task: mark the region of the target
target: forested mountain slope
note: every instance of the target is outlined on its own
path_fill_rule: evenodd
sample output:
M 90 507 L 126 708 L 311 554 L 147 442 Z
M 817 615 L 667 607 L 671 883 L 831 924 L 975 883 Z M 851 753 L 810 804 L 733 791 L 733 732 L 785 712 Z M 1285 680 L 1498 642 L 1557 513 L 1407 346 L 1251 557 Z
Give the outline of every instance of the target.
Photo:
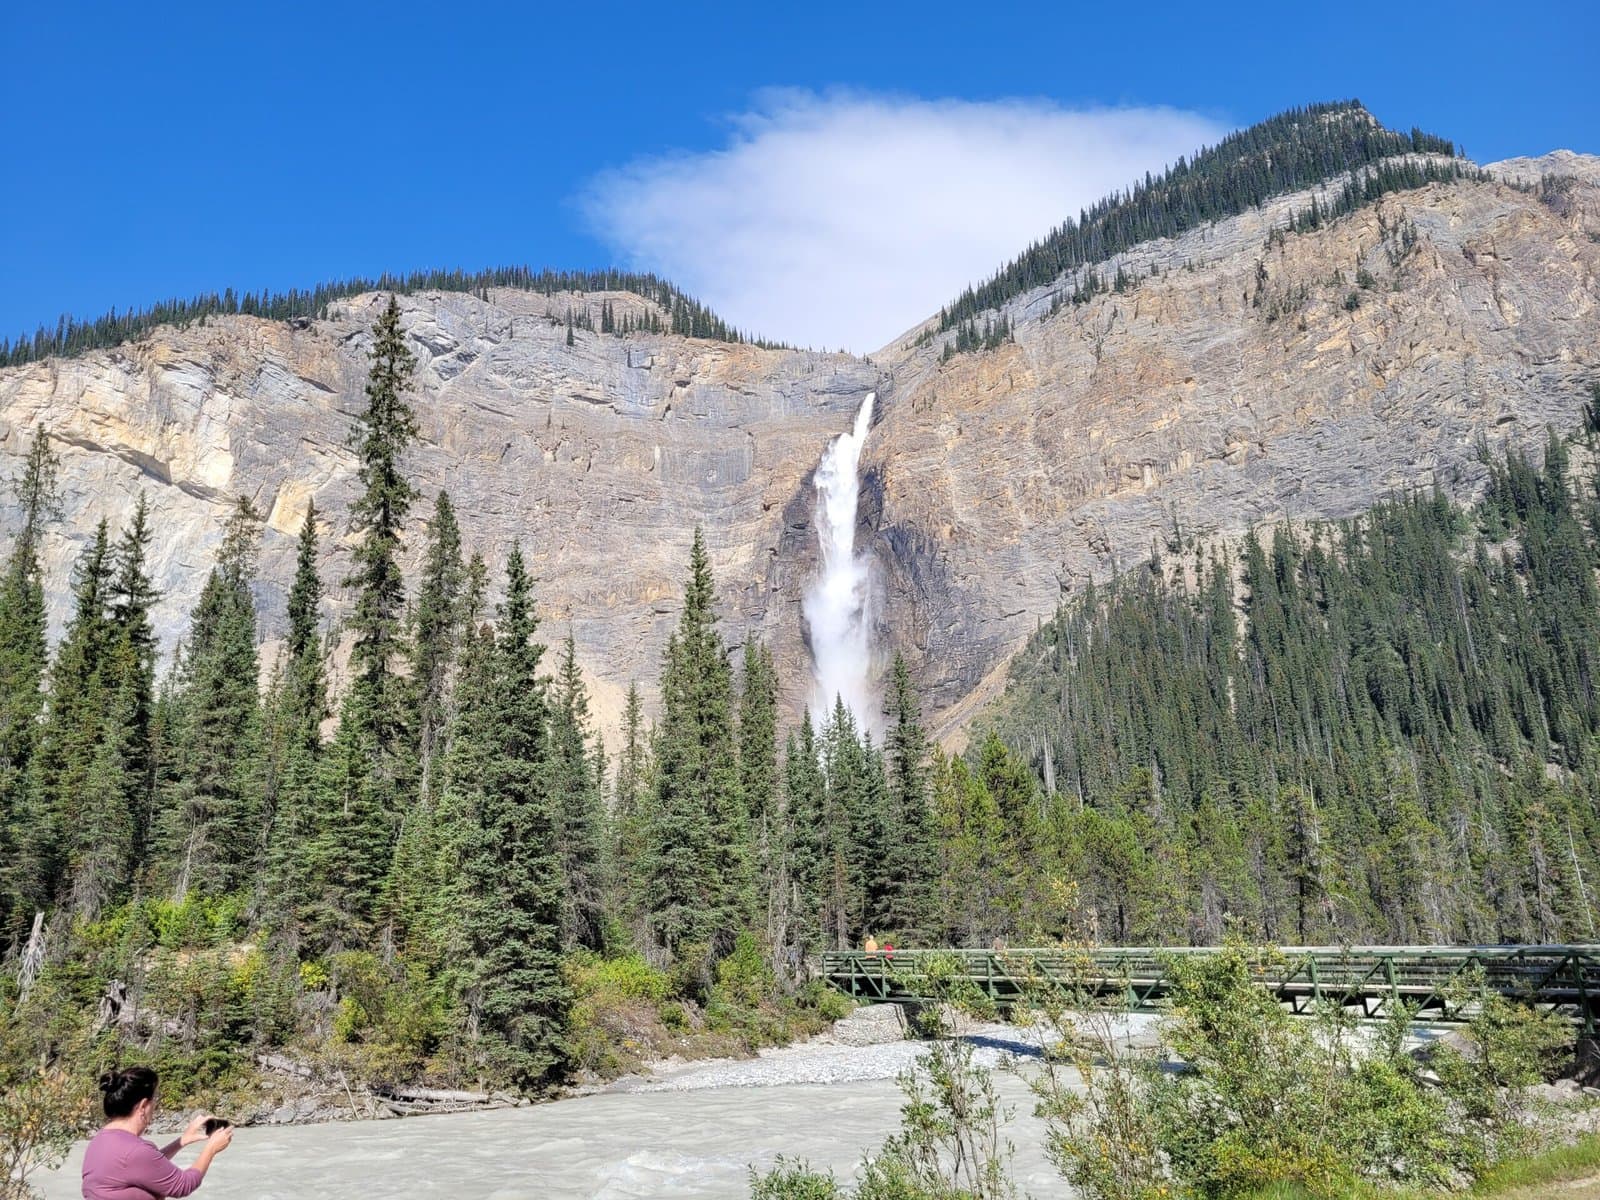
M 1593 941 L 1600 895 L 1600 690 L 1600 499 L 1590 424 L 1576 452 L 1552 436 L 1540 466 L 1518 455 L 1492 465 L 1486 499 L 1465 511 L 1436 490 L 1386 501 L 1364 515 L 1332 525 L 1280 526 L 1221 545 L 1180 537 L 1107 587 L 1085 589 L 1027 644 L 994 715 L 996 727 L 1031 762 L 1048 797 L 1021 822 L 1059 872 L 1080 881 L 1109 941 L 1216 941 L 1229 932 L 1299 944 Z
M 1551 190 L 1465 178 L 1394 193 L 1303 233 L 1292 228 L 1316 193 L 1294 193 L 1176 238 L 1146 242 L 1099 265 L 1101 278 L 1126 282 L 1076 304 L 1060 300 L 1071 281 L 1018 294 L 981 322 L 1006 323 L 1010 342 L 945 360 L 936 319 L 874 357 L 889 370 L 884 417 L 864 453 L 868 508 L 882 587 L 883 641 L 906 649 L 946 735 L 1000 685 L 1008 657 L 1066 597 L 1137 562 L 1174 530 L 1237 534 L 1264 522 L 1352 516 L 1398 490 L 1436 484 L 1454 496 L 1474 496 L 1484 483 L 1478 445 L 1537 447 L 1547 428 L 1575 429 L 1600 366 L 1600 188 L 1574 178 Z

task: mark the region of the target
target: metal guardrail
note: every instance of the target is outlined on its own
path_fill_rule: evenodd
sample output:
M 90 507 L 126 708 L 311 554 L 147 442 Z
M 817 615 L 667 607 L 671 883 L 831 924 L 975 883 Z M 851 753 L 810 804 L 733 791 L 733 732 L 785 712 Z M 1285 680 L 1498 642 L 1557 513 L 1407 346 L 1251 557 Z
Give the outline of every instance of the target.
M 1471 1017 L 1472 982 L 1509 999 L 1563 1015 L 1591 1037 L 1600 1023 L 1600 945 L 1459 946 L 1280 947 L 1277 960 L 1261 965 L 1257 980 L 1295 1013 L 1306 1013 L 1325 1003 L 1360 1009 L 1362 1018 L 1380 1018 L 1401 1000 L 1416 1007 L 1418 1020 L 1455 1024 Z M 1113 947 L 1082 950 L 1060 949 L 833 951 L 823 954 L 823 976 L 833 987 L 860 1000 L 934 1000 L 935 982 L 972 987 L 1001 1007 L 1054 997 L 1067 1001 L 1089 997 L 1122 1001 L 1132 1011 L 1161 1011 L 1171 995 L 1170 963 L 1178 958 L 1217 953 L 1214 947 Z

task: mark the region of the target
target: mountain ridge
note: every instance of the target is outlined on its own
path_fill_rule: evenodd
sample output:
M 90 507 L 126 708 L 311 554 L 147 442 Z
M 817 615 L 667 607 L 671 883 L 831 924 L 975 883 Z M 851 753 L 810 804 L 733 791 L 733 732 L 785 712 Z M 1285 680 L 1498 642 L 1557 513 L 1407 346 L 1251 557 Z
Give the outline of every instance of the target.
M 1556 205 L 1523 185 L 1456 179 L 1391 195 L 1311 231 L 1284 230 L 1317 190 L 1290 194 L 1175 238 L 1141 243 L 1096 267 L 1140 282 L 1051 312 L 1049 283 L 1006 301 L 1016 343 L 941 364 L 937 345 L 910 332 L 867 359 L 647 333 L 619 337 L 564 325 L 567 304 L 644 319 L 652 302 L 628 293 L 434 292 L 403 297 L 403 322 L 420 362 L 415 399 L 425 433 L 412 466 L 424 491 L 449 487 L 473 542 L 494 559 L 518 536 L 535 548 L 540 600 L 558 632 L 567 621 L 607 726 L 629 682 L 655 677 L 692 524 L 706 527 L 733 642 L 757 636 L 775 646 L 791 716 L 806 699 L 809 661 L 799 603 L 815 557 L 810 476 L 829 438 L 846 427 L 867 390 L 879 390 L 881 412 L 866 446 L 859 541 L 875 559 L 877 646 L 908 651 L 944 735 L 996 686 L 1010 655 L 1064 591 L 1128 565 L 1172 519 L 1237 527 L 1296 511 L 1335 516 L 1387 491 L 1442 473 L 1471 488 L 1478 440 L 1520 443 L 1573 420 L 1599 358 L 1600 189 L 1580 178 Z M 115 520 L 142 487 L 174 524 L 155 557 L 168 598 L 159 621 L 166 645 L 175 641 L 231 494 L 253 493 L 271 515 L 258 608 L 274 630 L 294 521 L 312 496 L 338 534 L 353 485 L 345 430 L 359 398 L 374 293 L 338 300 L 328 319 L 275 322 L 234 315 L 105 349 L 0 370 L 4 452 L 14 462 L 40 422 L 62 441 L 69 494 L 65 523 L 46 543 L 52 614 L 59 626 L 73 557 L 99 515 Z M 332 560 L 328 617 L 343 612 Z

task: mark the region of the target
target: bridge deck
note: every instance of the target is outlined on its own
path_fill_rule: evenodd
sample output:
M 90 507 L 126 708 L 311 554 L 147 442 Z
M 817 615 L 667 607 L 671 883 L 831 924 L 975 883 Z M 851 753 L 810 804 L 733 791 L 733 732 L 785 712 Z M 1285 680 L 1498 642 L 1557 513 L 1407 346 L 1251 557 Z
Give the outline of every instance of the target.
M 1397 999 L 1416 1006 L 1420 1020 L 1456 1023 L 1470 1018 L 1472 989 L 1462 986 L 1472 980 L 1505 997 L 1561 1014 L 1591 1036 L 1600 1022 L 1600 946 L 1592 945 L 1282 947 L 1280 961 L 1263 967 L 1258 981 L 1295 1012 L 1306 1012 L 1324 1002 L 1359 1008 L 1363 1017 L 1382 1017 Z M 1170 992 L 1169 964 L 1176 958 L 1216 953 L 1216 948 L 1111 947 L 1079 951 L 1060 949 L 836 951 L 823 955 L 823 976 L 838 990 L 864 1000 L 928 1000 L 950 983 L 972 988 L 1002 1007 L 1053 996 L 1069 1001 L 1088 996 L 1121 1001 L 1134 1011 L 1163 1010 Z

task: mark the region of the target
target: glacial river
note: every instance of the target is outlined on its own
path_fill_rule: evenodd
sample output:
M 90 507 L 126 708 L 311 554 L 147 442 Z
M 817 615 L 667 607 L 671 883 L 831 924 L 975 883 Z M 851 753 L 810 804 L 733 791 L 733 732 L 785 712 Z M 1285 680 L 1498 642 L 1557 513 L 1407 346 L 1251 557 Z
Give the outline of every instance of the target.
M 746 1198 L 750 1166 L 765 1168 L 781 1153 L 850 1179 L 863 1156 L 897 1128 L 902 1097 L 892 1077 L 924 1049 L 910 1042 L 860 1049 L 818 1042 L 769 1052 L 752 1061 L 683 1066 L 615 1091 L 518 1109 L 382 1121 L 241 1128 L 229 1150 L 215 1162 L 199 1195 L 210 1200 L 374 1200 L 387 1197 L 448 1197 L 452 1200 L 563 1200 L 584 1197 L 618 1200 L 651 1197 Z M 1015 1115 L 1006 1129 L 1016 1148 L 1012 1174 L 1021 1188 L 1036 1197 L 1061 1196 L 1066 1188 L 1043 1156 L 1041 1131 L 1024 1081 L 1003 1071 L 996 1078 Z M 69 1200 L 80 1195 L 81 1144 L 59 1171 L 36 1180 L 49 1200 Z M 1014 1030 L 998 1027 L 979 1031 L 980 1056 L 991 1063 L 1010 1050 L 1028 1051 Z

